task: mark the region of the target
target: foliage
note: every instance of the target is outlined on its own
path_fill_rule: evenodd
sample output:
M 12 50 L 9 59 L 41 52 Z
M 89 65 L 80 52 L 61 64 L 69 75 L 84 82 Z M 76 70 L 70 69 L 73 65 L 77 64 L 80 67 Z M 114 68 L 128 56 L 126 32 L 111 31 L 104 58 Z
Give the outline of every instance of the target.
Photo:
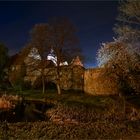
M 19 66 L 18 69 L 17 69 L 14 71 L 10 71 L 9 74 L 10 84 L 11 82 L 12 88 L 16 91 L 22 91 L 25 87 L 24 77 L 26 74 L 25 66 L 24 63 L 20 62 L 20 65 L 16 65 Z
M 140 2 L 137 0 L 131 1 L 133 0 L 126 0 L 121 2 L 118 11 L 119 9 L 119 14 L 117 18 L 118 22 L 115 28 L 114 29 L 116 33 L 117 33 L 119 37 L 123 39 L 124 41 L 131 42 L 135 42 L 139 40 L 140 38 Z
M 0 43 L 0 89 L 4 90 L 7 89 L 8 85 L 9 87 L 8 80 L 7 73 L 8 75 L 7 70 L 8 56 L 8 49 L 4 44 Z
M 139 92 L 140 90 L 140 85 L 138 81 L 140 74 L 139 76 L 140 68 L 140 52 L 138 46 L 136 46 L 129 44 L 124 43 L 118 40 L 115 40 L 117 41 L 106 43 L 104 43 L 97 53 L 97 59 L 99 67 L 104 67 L 104 72 L 107 74 L 111 74 L 112 72 L 115 76 L 114 80 L 116 80 L 120 86 L 121 90 L 125 90 L 123 92 L 127 93 L 132 92 Z
M 125 0 L 120 2 L 119 10 L 119 14 L 117 18 L 118 22 L 115 28 L 114 29 L 118 36 L 113 42 L 103 43 L 101 47 L 97 53 L 97 59 L 99 68 L 100 67 L 104 67 L 104 73 L 105 75 L 112 74 L 115 76 L 114 79 L 118 84 L 120 88 L 123 93 L 127 93 L 129 94 L 134 92 L 135 93 L 139 93 L 140 91 L 140 85 L 139 81 L 140 75 L 140 48 L 139 44 L 140 32 L 140 2 L 138 1 Z
M 0 79 L 1 81 L 4 77 L 4 69 L 6 66 L 8 58 L 8 50 L 6 46 L 4 44 L 0 43 Z

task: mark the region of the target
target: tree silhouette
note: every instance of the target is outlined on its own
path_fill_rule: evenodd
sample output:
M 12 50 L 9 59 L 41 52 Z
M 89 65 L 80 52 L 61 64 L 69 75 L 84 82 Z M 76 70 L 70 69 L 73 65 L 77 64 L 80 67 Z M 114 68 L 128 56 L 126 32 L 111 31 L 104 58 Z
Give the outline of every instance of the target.
M 119 13 L 117 19 L 118 22 L 115 27 L 114 30 L 120 38 L 124 40 L 122 41 L 133 42 L 138 41 L 140 38 L 140 1 L 124 0 L 126 1 L 121 1 L 119 8 L 118 7 Z
M 60 79 L 60 63 L 66 60 L 69 61 L 71 61 L 74 56 L 80 55 L 81 57 L 81 52 L 80 48 L 77 47 L 79 41 L 76 35 L 76 27 L 72 24 L 70 20 L 64 17 L 57 17 L 50 19 L 48 23 L 49 23 L 52 34 L 51 39 L 51 46 L 54 51 L 55 54 L 57 58 L 57 78 L 56 82 L 57 86 L 58 94 L 61 94 Z
M 139 73 L 140 71 L 140 59 L 139 54 L 137 50 L 138 48 L 135 46 L 130 45 L 132 44 L 127 44 L 123 42 L 120 42 L 120 40 L 115 40 L 114 42 L 104 43 L 98 51 L 97 56 L 98 65 L 99 67 L 103 67 L 104 69 L 105 74 L 111 74 L 115 75 L 116 78 L 113 80 L 117 80 L 118 84 L 123 92 L 123 93 L 127 94 L 131 94 L 133 92 L 137 92 L 137 94 L 140 90 L 140 83 L 138 82 L 140 77 Z
M 37 57 L 34 59 L 30 59 L 30 63 L 29 61 L 28 64 L 31 65 L 31 69 L 32 71 L 36 69 L 40 70 L 42 79 L 42 83 L 43 87 L 42 91 L 44 94 L 45 90 L 45 81 L 46 75 L 45 70 L 49 65 L 49 61 L 45 60 L 47 59 L 47 56 L 52 49 L 56 58 L 56 64 L 55 64 L 57 71 L 55 82 L 57 86 L 58 95 L 59 94 L 61 94 L 60 79 L 60 74 L 61 64 L 65 61 L 71 62 L 72 58 L 78 55 L 81 56 L 81 51 L 79 47 L 77 47 L 79 41 L 76 35 L 76 29 L 74 25 L 66 18 L 62 17 L 56 17 L 58 18 L 53 18 L 48 21 L 48 23 L 40 24 L 36 24 L 31 31 L 31 39 L 29 43 L 27 44 L 23 50 L 22 55 L 23 57 L 30 53 L 30 51 L 34 51 L 34 53 L 38 53 L 38 57 Z M 33 60 L 37 59 L 36 60 L 36 61 Z
M 29 68 L 30 66 L 30 71 L 38 70 L 41 74 L 42 84 L 42 92 L 44 95 L 45 91 L 45 69 L 49 63 L 49 62 L 46 61 L 46 57 L 50 49 L 49 40 L 50 36 L 49 25 L 45 23 L 43 24 L 36 24 L 33 28 L 30 33 L 31 33 L 31 38 L 30 42 L 26 45 L 22 52 L 22 56 L 24 59 L 26 55 L 26 62 L 28 66 Z
M 4 44 L 0 43 L 0 85 L 2 85 L 5 75 L 5 71 L 4 70 L 6 67 L 8 59 L 8 50 L 6 46 Z

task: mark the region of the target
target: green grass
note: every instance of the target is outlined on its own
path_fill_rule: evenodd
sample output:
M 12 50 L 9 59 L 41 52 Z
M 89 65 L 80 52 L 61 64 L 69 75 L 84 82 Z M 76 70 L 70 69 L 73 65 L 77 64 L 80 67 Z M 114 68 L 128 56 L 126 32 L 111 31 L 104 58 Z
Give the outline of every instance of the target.
M 79 105 L 91 106 L 104 108 L 107 105 L 109 105 L 113 103 L 115 101 L 109 96 L 94 96 L 86 94 L 80 91 L 68 90 L 70 91 L 62 91 L 62 94 L 60 95 L 58 95 L 56 90 L 49 90 L 45 92 L 47 93 L 43 94 L 42 94 L 40 90 L 25 90 L 27 91 L 17 92 L 11 92 L 12 94 L 16 94 L 22 96 L 23 96 L 27 99 L 31 99 L 40 100 L 40 99 L 53 100 L 63 104 L 72 105 L 77 105 L 81 106 Z
M 47 90 L 45 94 L 44 93 L 43 95 L 41 90 L 27 90 L 23 91 L 19 91 L 13 92 L 13 91 L 8 94 L 10 94 L 23 96 L 27 99 L 44 100 L 44 99 L 53 100 L 64 104 L 73 105 L 86 105 L 91 106 L 104 108 L 106 105 L 110 105 L 114 104 L 114 101 L 119 100 L 119 97 L 117 96 L 95 96 L 89 95 L 80 91 L 68 90 L 70 91 L 62 91 L 62 94 L 60 95 L 58 95 L 56 90 Z M 126 100 L 133 105 L 138 108 L 140 108 L 140 104 L 139 99 L 140 101 L 140 95 L 132 95 L 134 96 L 130 96 L 126 97 Z

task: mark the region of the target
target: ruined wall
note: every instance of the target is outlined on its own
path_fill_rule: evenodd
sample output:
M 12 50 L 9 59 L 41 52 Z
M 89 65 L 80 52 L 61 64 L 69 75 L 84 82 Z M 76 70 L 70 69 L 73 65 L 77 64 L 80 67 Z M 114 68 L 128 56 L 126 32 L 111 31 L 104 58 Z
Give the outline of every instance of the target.
M 84 91 L 89 94 L 96 95 L 107 95 L 118 94 L 118 92 L 119 92 L 117 83 L 115 82 L 113 77 L 110 75 L 111 76 L 106 76 L 102 74 L 102 69 L 92 68 L 93 69 L 89 69 L 85 70 L 84 77 Z

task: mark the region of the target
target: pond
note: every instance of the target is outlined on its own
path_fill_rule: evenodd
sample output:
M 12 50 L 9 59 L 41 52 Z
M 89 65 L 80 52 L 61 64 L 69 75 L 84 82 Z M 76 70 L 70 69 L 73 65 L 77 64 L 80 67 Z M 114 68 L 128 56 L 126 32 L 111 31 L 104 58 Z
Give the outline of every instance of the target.
M 45 113 L 47 109 L 51 108 L 52 107 L 54 106 L 52 105 L 50 105 L 42 101 L 34 100 L 26 100 L 22 99 L 24 100 L 18 101 L 18 102 L 15 106 L 14 108 L 10 109 L 0 109 L 0 120 L 1 122 L 6 120 L 8 122 L 19 122 L 24 121 L 28 122 L 39 121 L 43 121 L 48 119 Z

